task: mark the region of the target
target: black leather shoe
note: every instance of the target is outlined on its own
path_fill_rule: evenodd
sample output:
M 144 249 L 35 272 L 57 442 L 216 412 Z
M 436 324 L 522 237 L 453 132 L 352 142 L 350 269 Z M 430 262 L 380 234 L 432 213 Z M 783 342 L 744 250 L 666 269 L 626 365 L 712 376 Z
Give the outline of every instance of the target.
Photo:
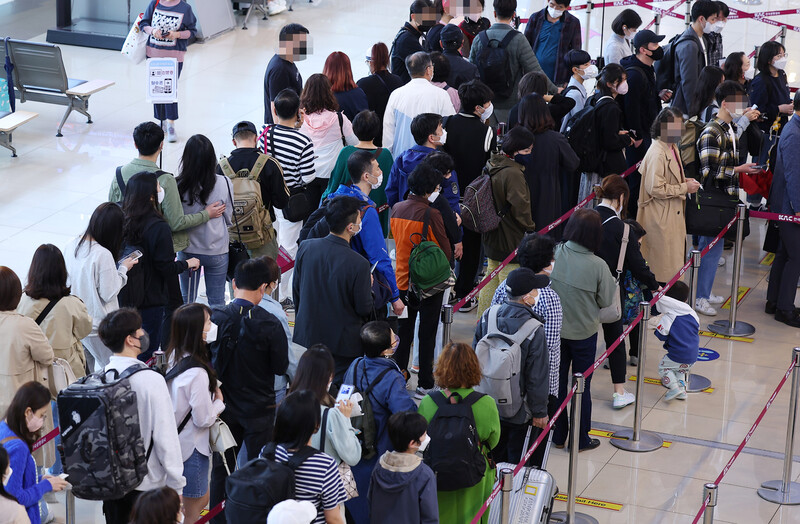
M 785 324 L 792 327 L 796 327 L 800 328 L 800 317 L 794 312 L 787 312 L 779 310 L 775 313 L 774 319 Z
M 564 449 L 565 447 L 565 443 L 558 444 L 556 443 L 552 443 L 553 446 L 558 449 Z
M 579 452 L 581 452 L 595 449 L 599 447 L 601 443 L 599 439 L 590 439 L 590 441 L 588 445 L 579 449 Z
M 770 301 L 768 300 L 765 305 L 765 309 L 764 310 L 766 314 L 774 315 L 775 314 L 777 310 L 777 306 L 776 302 Z

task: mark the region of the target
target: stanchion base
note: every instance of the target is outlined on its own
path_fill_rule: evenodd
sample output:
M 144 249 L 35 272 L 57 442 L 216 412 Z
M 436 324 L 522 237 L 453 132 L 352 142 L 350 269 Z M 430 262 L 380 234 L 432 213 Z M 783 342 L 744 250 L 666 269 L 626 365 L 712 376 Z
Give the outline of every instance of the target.
M 640 430 L 638 442 L 633 440 L 633 429 L 626 429 L 614 433 L 610 441 L 613 446 L 627 451 L 638 452 L 648 452 L 660 449 L 663 445 L 663 439 L 655 433 Z
M 707 378 L 701 375 L 695 374 L 690 374 L 688 378 L 688 382 L 687 386 L 686 391 L 692 393 L 697 392 L 701 392 L 707 388 L 711 387 L 711 381 Z
M 549 522 L 551 523 L 564 524 L 599 524 L 598 520 L 588 515 L 582 513 L 576 512 L 574 516 L 574 520 L 570 521 L 566 511 L 560 511 L 551 514 Z
M 786 493 L 781 493 L 782 484 L 782 480 L 771 480 L 763 483 L 757 491 L 758 495 L 764 500 L 778 504 L 785 505 L 796 505 L 800 504 L 800 484 L 795 482 L 791 482 Z
M 718 320 L 708 326 L 709 330 L 710 331 L 718 334 L 730 336 L 748 336 L 754 334 L 756 330 L 754 326 L 748 323 L 740 321 L 736 321 L 732 327 L 728 320 Z

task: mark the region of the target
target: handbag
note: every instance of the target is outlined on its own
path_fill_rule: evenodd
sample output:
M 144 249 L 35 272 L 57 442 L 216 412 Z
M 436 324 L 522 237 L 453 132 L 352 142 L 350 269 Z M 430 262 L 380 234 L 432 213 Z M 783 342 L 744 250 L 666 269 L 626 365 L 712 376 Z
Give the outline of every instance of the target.
M 343 483 L 347 496 L 347 500 L 358 497 L 359 496 L 356 484 L 352 470 L 347 462 L 340 461 L 337 468 Z M 328 414 L 331 408 L 326 408 L 323 414 L 320 429 L 320 451 L 324 453 L 325 449 L 326 433 Z
M 615 286 L 614 296 L 610 305 L 599 310 L 599 319 L 600 323 L 604 324 L 616 322 L 622 318 L 622 313 L 620 293 L 620 284 L 625 256 L 629 239 L 630 225 L 625 222 L 616 271 Z M 619 218 L 615 215 L 603 221 L 603 224 L 614 218 Z
M 729 194 L 724 190 L 711 183 L 710 187 L 704 187 L 693 195 L 687 195 L 685 213 L 686 233 L 689 234 L 710 237 L 716 237 L 735 216 L 740 202 L 738 196 Z M 725 236 L 725 240 L 735 240 L 738 223 L 734 222 L 733 226 L 729 229 Z M 745 218 L 743 232 L 743 239 L 750 234 L 749 218 Z
M 301 185 L 291 189 L 289 199 L 286 205 L 282 210 L 283 215 L 285 219 L 291 222 L 300 222 L 305 221 L 317 206 L 312 204 L 307 194 L 308 187 L 303 182 Z M 275 156 L 274 135 L 274 127 L 270 127 L 268 134 L 269 148 L 273 157 Z
M 229 427 L 221 418 L 217 417 L 216 421 L 209 427 L 209 444 L 211 452 L 219 453 L 221 457 L 228 475 L 230 475 L 230 470 L 226 459 L 225 452 L 229 449 L 236 447 L 237 443 Z
M 245 243 L 241 239 L 241 234 L 239 226 L 235 208 L 232 214 L 236 228 L 238 240 L 229 240 L 227 279 L 228 281 L 232 281 L 234 277 L 236 267 L 240 263 L 249 259 L 250 257 Z M 231 192 L 230 186 L 226 179 L 226 185 L 231 203 L 234 201 Z
M 149 35 L 140 28 L 140 24 L 143 18 L 143 13 L 140 13 L 130 29 L 121 49 L 120 53 L 135 64 L 139 64 L 145 60 L 147 43 L 149 39 Z M 156 6 L 160 3 L 156 0 Z

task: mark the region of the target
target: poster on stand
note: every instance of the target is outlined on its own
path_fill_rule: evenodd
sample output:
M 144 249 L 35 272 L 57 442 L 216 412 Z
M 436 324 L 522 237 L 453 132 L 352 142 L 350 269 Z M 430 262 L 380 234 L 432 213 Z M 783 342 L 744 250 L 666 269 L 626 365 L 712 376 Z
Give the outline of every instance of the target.
M 148 58 L 146 66 L 147 71 L 146 98 L 147 102 L 155 104 L 163 104 L 177 102 L 178 68 L 178 62 L 176 58 Z

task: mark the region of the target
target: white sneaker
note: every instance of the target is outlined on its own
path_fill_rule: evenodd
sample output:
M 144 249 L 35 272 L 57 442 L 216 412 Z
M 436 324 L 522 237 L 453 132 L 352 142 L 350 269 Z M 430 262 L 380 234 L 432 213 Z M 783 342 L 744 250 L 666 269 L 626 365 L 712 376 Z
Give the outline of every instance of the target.
M 722 255 L 718 261 L 718 267 L 721 267 L 725 265 L 726 263 L 726 259 Z
M 621 409 L 635 402 L 635 395 L 624 390 L 623 394 L 613 393 L 613 400 L 612 404 L 614 409 Z
M 278 1 L 268 2 L 268 15 L 272 16 L 284 12 L 287 8 L 285 2 Z
M 687 395 L 684 389 L 683 391 L 680 387 L 676 386 L 676 387 L 669 389 L 665 396 L 665 400 L 670 401 L 674 399 L 685 400 Z
M 695 307 L 695 311 L 704 315 L 711 316 L 717 316 L 717 310 L 712 307 L 707 299 L 703 298 L 696 299 Z
M 167 138 L 168 142 L 173 143 L 177 142 L 177 136 L 176 134 L 174 125 L 170 125 L 167 129 Z
M 707 301 L 711 304 L 721 304 L 725 302 L 726 298 L 721 296 L 713 295 L 715 294 L 711 293 Z

